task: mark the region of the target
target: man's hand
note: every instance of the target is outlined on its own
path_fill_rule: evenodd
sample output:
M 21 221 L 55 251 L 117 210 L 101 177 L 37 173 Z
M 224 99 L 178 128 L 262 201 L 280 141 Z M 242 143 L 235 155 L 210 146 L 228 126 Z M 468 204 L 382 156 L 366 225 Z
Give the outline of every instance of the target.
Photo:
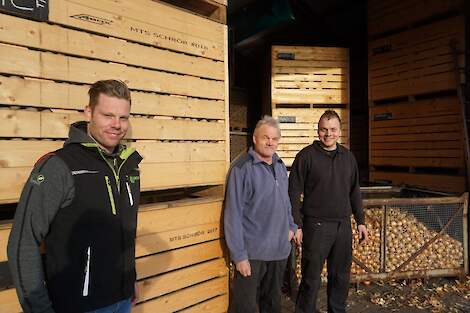
M 365 225 L 358 225 L 357 230 L 358 228 L 359 238 L 359 242 L 362 243 L 367 243 L 368 239 L 368 232 Z
M 137 301 L 140 296 L 140 290 L 139 286 L 137 282 L 135 282 L 134 287 L 134 296 L 132 298 L 132 305 L 136 305 Z
M 300 228 L 298 229 L 297 230 L 295 234 L 294 240 L 297 245 L 301 245 L 302 243 L 303 237 L 303 233 L 301 229 Z
M 294 232 L 291 230 L 289 230 L 288 235 L 289 242 L 293 239 L 294 235 Z
M 244 260 L 237 263 L 236 264 L 236 269 L 239 271 L 242 276 L 246 277 L 251 276 L 251 268 L 250 264 L 248 260 Z

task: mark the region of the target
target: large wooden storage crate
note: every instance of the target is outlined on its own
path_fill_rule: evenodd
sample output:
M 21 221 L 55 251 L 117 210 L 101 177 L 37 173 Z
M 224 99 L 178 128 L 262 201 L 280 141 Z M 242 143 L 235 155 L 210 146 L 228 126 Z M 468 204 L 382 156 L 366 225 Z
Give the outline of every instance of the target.
M 0 203 L 15 203 L 35 161 L 45 153 L 61 147 L 72 122 L 84 119 L 82 112 L 88 101 L 87 92 L 90 84 L 100 79 L 121 79 L 130 87 L 132 95 L 131 126 L 126 138 L 127 144 L 136 148 L 144 157 L 141 166 L 141 190 L 151 192 L 184 187 L 185 195 L 194 188 L 223 185 L 229 164 L 227 33 L 226 26 L 162 3 L 149 0 L 52 0 L 36 1 L 34 11 L 24 13 L 0 3 L 0 42 L 0 117 L 3 122 L 0 126 L 0 141 L 4 147 L 0 153 Z M 138 219 L 138 236 L 136 247 L 138 281 L 143 291 L 134 312 L 226 312 L 228 303 L 228 278 L 220 224 L 222 205 L 221 198 L 191 195 L 190 199 L 184 198 L 170 202 L 150 202 L 141 206 Z M 14 289 L 0 290 L 0 312 L 21 312 Z M 7 220 L 0 230 L 0 262 L 6 261 L 5 248 L 11 223 Z
M 318 120 L 322 113 L 327 109 L 333 109 L 338 112 L 342 121 L 342 136 L 339 142 L 349 147 L 349 51 L 345 48 L 288 46 L 272 46 L 271 94 L 272 116 L 279 120 L 282 133 L 278 153 L 289 167 L 292 163 L 296 154 L 304 147 L 312 143 L 314 139 L 318 138 L 317 132 Z
M 374 101 L 406 96 L 411 96 L 456 89 L 460 82 L 457 78 L 456 72 L 456 62 L 454 62 L 454 54 L 458 55 L 458 63 L 460 67 L 464 66 L 464 22 L 463 17 L 455 17 L 449 19 L 423 26 L 384 38 L 369 42 L 369 99 Z

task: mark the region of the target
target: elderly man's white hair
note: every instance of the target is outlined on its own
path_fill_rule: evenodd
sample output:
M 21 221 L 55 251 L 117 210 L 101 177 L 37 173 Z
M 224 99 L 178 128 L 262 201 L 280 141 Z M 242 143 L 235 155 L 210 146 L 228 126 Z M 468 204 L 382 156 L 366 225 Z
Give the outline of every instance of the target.
M 271 116 L 267 115 L 264 115 L 257 123 L 255 128 L 254 131 L 254 135 L 256 132 L 261 126 L 266 125 L 270 126 L 277 129 L 279 136 L 281 136 L 281 132 L 279 124 L 277 120 Z

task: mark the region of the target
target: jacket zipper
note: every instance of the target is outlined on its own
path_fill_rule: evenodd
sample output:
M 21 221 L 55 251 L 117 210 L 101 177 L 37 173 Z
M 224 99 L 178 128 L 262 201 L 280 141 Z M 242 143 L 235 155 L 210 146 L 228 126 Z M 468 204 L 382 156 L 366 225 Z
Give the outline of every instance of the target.
M 113 215 L 116 215 L 116 208 L 113 194 L 112 189 L 111 182 L 108 176 L 105 176 L 106 186 L 107 186 L 108 194 L 110 201 Z
M 129 198 L 130 204 L 131 207 L 132 205 L 133 207 L 134 203 L 132 195 L 130 186 L 128 181 L 126 181 L 126 185 Z M 129 178 L 126 175 L 127 179 Z
M 91 246 L 89 246 L 87 250 L 86 258 L 85 275 L 84 281 L 82 294 L 84 297 L 88 296 L 89 292 L 90 271 L 90 267 L 91 251 Z

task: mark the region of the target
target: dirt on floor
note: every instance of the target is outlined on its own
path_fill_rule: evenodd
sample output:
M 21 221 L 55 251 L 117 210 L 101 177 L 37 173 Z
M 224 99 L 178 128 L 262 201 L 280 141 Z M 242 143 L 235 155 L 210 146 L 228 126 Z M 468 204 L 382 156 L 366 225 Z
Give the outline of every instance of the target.
M 418 312 L 430 312 L 435 313 L 460 312 L 470 313 L 470 275 L 461 280 L 444 278 L 440 278 L 409 280 L 401 280 L 385 282 L 363 283 L 352 285 L 349 295 L 348 302 L 348 313 L 357 313 L 361 312 L 368 313 L 395 312 L 411 313 Z M 318 304 L 319 312 L 327 312 L 326 295 L 326 288 L 323 287 L 318 298 Z M 287 295 L 283 299 L 283 313 L 290 313 L 294 312 L 294 303 Z

